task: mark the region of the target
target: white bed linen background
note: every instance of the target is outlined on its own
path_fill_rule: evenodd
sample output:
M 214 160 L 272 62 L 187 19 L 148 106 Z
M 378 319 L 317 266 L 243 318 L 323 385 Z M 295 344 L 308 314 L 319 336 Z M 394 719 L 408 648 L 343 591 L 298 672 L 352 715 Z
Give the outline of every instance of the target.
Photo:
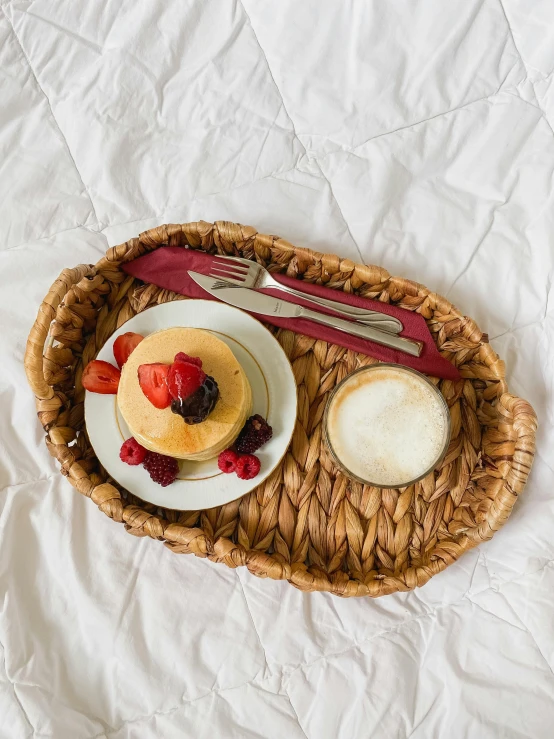
M 139 739 L 185 737 L 307 738 L 551 738 L 554 724 L 554 411 L 554 319 L 552 278 L 554 257 L 554 4 L 549 0 L 410 0 L 368 1 L 271 0 L 95 0 L 0 0 L 0 298 L 2 346 L 0 371 L 0 739 Z M 505 528 L 417 592 L 371 600 L 341 600 L 326 594 L 302 594 L 286 583 L 264 580 L 189 556 L 176 556 L 154 540 L 132 538 L 68 485 L 47 453 L 22 365 L 26 338 L 40 302 L 63 267 L 96 261 L 108 247 L 159 223 L 197 220 L 236 220 L 303 245 L 376 264 L 437 289 L 480 323 L 507 364 L 510 388 L 534 404 L 540 419 L 537 456 L 529 483 Z

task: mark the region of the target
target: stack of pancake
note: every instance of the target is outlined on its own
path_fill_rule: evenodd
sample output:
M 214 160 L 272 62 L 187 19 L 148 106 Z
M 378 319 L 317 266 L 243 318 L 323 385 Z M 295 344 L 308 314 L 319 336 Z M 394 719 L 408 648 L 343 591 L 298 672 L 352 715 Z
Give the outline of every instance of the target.
M 218 456 L 220 452 L 232 445 L 252 411 L 252 392 L 246 375 L 230 348 L 218 337 L 207 330 L 177 327 L 160 331 L 147 336 L 135 349 L 123 367 L 117 397 L 119 409 L 133 437 L 147 449 L 176 458 L 203 461 Z M 219 398 L 214 409 L 202 423 L 191 425 L 186 424 L 182 416 L 172 413 L 171 408 L 159 409 L 152 405 L 143 393 L 138 382 L 138 367 L 143 364 L 158 363 L 171 364 L 177 352 L 184 352 L 192 357 L 199 357 L 202 361 L 202 369 L 217 382 L 219 389 Z

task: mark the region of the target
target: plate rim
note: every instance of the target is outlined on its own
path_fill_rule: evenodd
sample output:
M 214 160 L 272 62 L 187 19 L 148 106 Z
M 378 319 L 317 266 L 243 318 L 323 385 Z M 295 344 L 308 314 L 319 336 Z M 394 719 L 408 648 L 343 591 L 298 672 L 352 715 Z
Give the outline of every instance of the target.
M 279 351 L 286 361 L 284 365 L 287 369 L 291 385 L 294 389 L 294 419 L 282 453 L 275 461 L 264 475 L 254 479 L 255 483 L 250 489 L 240 493 L 236 496 L 208 507 L 174 507 L 150 500 L 135 492 L 119 481 L 112 473 L 100 458 L 89 435 L 89 441 L 98 460 L 112 479 L 122 488 L 146 503 L 168 510 L 185 511 L 195 511 L 208 510 L 232 503 L 253 492 L 271 476 L 283 461 L 289 449 L 295 430 L 298 412 L 298 397 L 296 380 L 291 362 L 278 340 L 265 324 L 245 311 L 222 302 L 198 298 L 190 298 L 185 301 L 175 300 L 151 306 L 131 317 L 112 332 L 97 353 L 96 358 L 100 355 L 110 341 L 114 341 L 117 336 L 125 332 L 125 328 L 129 322 L 141 315 L 158 308 L 163 308 L 175 303 L 186 303 L 192 300 L 195 304 L 205 303 L 207 307 L 212 308 L 216 305 L 221 308 L 251 320 L 255 326 L 263 328 L 275 343 Z M 87 407 L 97 394 L 85 390 L 84 411 L 85 428 L 87 428 Z M 252 347 L 242 347 L 249 353 L 260 368 L 264 381 L 268 384 L 259 361 L 258 355 L 253 352 Z M 211 328 L 200 326 L 187 326 L 211 332 Z M 242 345 L 242 341 L 230 335 L 231 339 Z M 155 331 L 160 331 L 173 326 L 156 328 Z M 215 475 L 212 479 L 216 479 L 220 475 Z M 190 482 L 185 479 L 181 482 Z

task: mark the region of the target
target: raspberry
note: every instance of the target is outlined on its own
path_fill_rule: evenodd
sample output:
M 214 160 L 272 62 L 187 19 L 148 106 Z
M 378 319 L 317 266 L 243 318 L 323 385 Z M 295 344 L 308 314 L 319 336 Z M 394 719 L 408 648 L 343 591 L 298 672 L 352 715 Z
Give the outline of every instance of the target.
M 144 468 L 148 471 L 153 481 L 158 483 L 163 487 L 173 483 L 177 476 L 178 470 L 178 464 L 177 460 L 171 457 L 152 452 L 147 452 L 143 464 Z
M 221 452 L 218 458 L 218 466 L 221 471 L 225 473 L 233 473 L 236 469 L 236 464 L 239 458 L 237 454 L 231 449 L 226 449 L 225 451 Z
M 242 454 L 250 454 L 257 450 L 272 438 L 273 431 L 271 426 L 258 414 L 250 417 L 241 431 L 235 444 L 236 451 Z
M 133 438 L 130 438 L 124 442 L 120 450 L 120 459 L 127 464 L 134 466 L 141 464 L 145 458 L 147 450 L 143 447 Z
M 202 360 L 198 357 L 192 357 L 184 352 L 178 352 L 174 358 L 174 362 L 185 362 L 190 364 L 194 364 L 200 368 L 202 368 Z
M 245 454 L 238 457 L 236 464 L 236 473 L 239 478 L 245 480 L 249 480 L 255 477 L 260 472 L 260 460 L 255 455 L 249 454 Z

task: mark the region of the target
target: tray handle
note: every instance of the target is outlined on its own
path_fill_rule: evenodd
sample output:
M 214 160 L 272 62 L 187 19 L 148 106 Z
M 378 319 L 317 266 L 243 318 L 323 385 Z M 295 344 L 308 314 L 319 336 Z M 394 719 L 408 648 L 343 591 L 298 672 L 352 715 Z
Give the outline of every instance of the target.
M 51 287 L 40 307 L 35 321 L 28 337 L 24 359 L 24 367 L 28 381 L 35 395 L 38 400 L 48 400 L 54 397 L 54 391 L 51 385 L 47 382 L 44 372 L 44 351 L 52 341 L 50 334 L 50 329 L 58 308 L 63 301 L 69 290 L 84 277 L 90 275 L 93 269 L 90 265 L 78 265 L 77 267 L 64 269 Z

